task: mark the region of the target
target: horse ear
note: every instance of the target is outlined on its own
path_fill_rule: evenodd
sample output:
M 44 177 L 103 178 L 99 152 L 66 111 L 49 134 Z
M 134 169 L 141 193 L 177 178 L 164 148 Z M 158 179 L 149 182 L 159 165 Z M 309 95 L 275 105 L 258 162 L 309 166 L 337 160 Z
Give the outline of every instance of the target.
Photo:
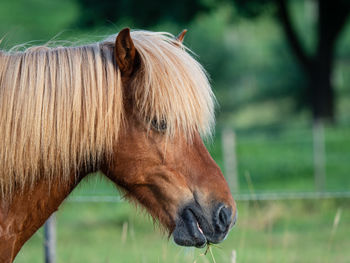
M 182 43 L 187 32 L 187 29 L 184 29 L 176 38 L 178 41 Z
M 131 38 L 130 32 L 130 28 L 124 28 L 124 29 L 120 31 L 116 39 L 115 46 L 115 55 L 116 61 L 121 72 L 123 76 L 131 76 L 134 70 L 137 51 Z

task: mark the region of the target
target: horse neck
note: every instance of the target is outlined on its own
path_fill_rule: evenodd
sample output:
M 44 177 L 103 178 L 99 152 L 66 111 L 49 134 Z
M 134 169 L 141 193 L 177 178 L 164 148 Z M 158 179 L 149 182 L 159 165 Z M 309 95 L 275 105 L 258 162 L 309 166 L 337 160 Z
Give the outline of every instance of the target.
M 61 182 L 62 178 L 59 175 L 49 181 L 48 179 L 43 179 L 37 182 L 34 187 L 32 187 L 26 191 L 22 191 L 14 194 L 10 202 L 0 201 L 0 262 L 12 262 L 20 249 L 27 240 L 40 228 L 53 212 L 55 212 L 63 201 L 73 190 L 83 177 L 83 176 L 76 177 L 73 174 L 68 181 Z

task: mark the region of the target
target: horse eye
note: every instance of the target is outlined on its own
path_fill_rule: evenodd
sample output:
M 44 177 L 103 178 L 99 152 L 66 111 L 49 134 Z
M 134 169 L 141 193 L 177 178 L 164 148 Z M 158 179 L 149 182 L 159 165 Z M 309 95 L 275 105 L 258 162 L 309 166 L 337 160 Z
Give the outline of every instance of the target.
M 151 122 L 152 127 L 156 130 L 158 131 L 162 131 L 162 132 L 166 130 L 167 129 L 167 125 L 166 121 L 162 119 L 163 120 L 157 121 L 157 119 L 153 119 Z

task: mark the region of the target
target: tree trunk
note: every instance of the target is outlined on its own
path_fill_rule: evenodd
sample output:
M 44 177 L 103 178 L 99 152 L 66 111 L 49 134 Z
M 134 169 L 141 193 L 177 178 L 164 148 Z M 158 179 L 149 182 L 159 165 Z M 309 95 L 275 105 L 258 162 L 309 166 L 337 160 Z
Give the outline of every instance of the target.
M 275 0 L 277 4 L 277 8 L 278 16 L 287 39 L 297 59 L 305 73 L 308 79 L 308 102 L 313 114 L 314 120 L 323 119 L 335 122 L 335 101 L 334 88 L 332 82 L 332 75 L 334 56 L 334 52 L 337 40 L 344 26 L 350 11 L 350 3 L 344 0 L 335 0 L 331 1 L 325 0 L 318 0 L 318 19 L 317 46 L 314 54 L 307 55 L 303 47 L 296 31 L 292 24 L 290 14 L 287 7 L 287 0 Z
M 314 62 L 307 73 L 309 82 L 308 84 L 309 92 L 310 92 L 309 97 L 311 100 L 311 104 L 313 116 L 314 119 L 324 119 L 333 122 L 335 114 L 334 103 L 335 98 L 334 95 L 334 89 L 331 81 L 332 69 L 331 63 L 328 59 L 321 55 Z

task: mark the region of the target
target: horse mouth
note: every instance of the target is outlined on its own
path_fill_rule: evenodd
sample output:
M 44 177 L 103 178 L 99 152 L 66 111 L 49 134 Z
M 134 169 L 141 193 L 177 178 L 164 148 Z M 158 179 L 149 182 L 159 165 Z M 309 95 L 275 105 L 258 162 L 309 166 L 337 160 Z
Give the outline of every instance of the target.
M 204 247 L 207 243 L 220 243 L 227 237 L 228 233 L 235 223 L 236 219 L 236 210 L 233 214 L 233 210 L 221 203 L 214 205 L 210 211 L 205 212 L 198 203 L 190 203 L 180 210 L 173 233 L 175 243 L 182 246 L 192 246 L 200 248 Z
M 173 235 L 175 243 L 181 246 L 194 246 L 198 248 L 202 248 L 206 245 L 208 241 L 201 226 L 201 220 L 191 208 L 187 208 L 182 211 L 181 215 L 177 221 L 176 226 L 173 232 Z

